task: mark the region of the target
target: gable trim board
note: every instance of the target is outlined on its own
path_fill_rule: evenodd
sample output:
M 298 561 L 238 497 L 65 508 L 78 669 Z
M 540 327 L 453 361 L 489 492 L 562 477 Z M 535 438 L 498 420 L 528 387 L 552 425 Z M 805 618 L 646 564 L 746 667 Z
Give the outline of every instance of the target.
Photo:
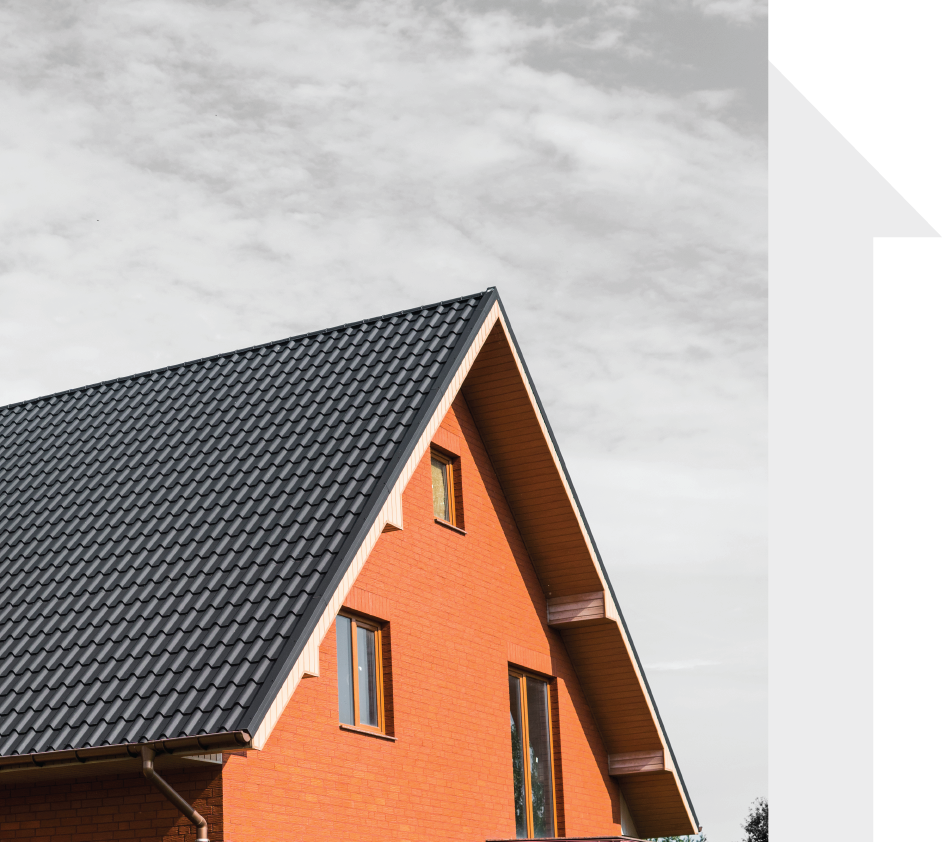
M 357 548 L 345 569 L 338 564 L 335 589 L 316 606 L 322 608 L 314 628 L 260 720 L 257 730 L 248 729 L 253 735 L 252 748 L 262 749 L 303 675 L 319 674 L 318 649 L 394 510 L 399 512 L 398 528 L 402 528 L 402 494 L 493 330 L 499 325 L 507 339 L 517 371 L 574 514 L 602 589 L 602 621 L 610 620 L 617 628 L 660 740 L 663 763 L 661 775 L 669 775 L 676 785 L 680 801 L 687 818 L 687 828 L 675 832 L 697 833 L 700 826 L 639 658 L 577 497 L 567 470 L 496 290 L 490 287 L 479 306 L 478 317 L 466 326 L 461 349 L 456 348 L 450 365 L 440 376 L 441 385 L 432 391 L 423 410 L 429 419 L 420 432 L 414 429 L 412 440 L 406 438 L 389 467 L 392 475 L 398 468 L 398 476 L 381 485 L 386 498 L 372 503 L 380 508 L 357 547 L 352 534 L 347 551 Z M 311 617 L 318 616 L 318 610 L 311 610 Z M 440 395 L 437 405 L 432 399 Z

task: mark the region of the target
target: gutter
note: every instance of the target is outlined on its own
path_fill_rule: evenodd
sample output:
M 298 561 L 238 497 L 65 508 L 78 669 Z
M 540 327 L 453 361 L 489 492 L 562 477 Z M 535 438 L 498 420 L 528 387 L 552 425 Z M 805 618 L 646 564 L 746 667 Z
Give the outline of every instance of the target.
M 184 737 L 153 741 L 33 753 L 0 757 L 0 773 L 14 771 L 118 760 L 141 757 L 146 747 L 156 754 L 182 755 L 219 752 L 247 748 L 251 742 L 251 735 L 245 731 L 234 731 L 189 737 Z

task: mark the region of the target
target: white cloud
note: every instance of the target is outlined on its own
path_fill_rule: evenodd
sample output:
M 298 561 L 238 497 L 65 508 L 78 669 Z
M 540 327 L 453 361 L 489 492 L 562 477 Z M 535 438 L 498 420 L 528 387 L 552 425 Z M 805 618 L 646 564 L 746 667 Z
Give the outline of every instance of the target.
M 768 5 L 766 0 L 692 0 L 693 6 L 708 16 L 722 17 L 739 24 L 749 24 L 767 17 L 768 13 Z
M 6 318 L 52 316 L 63 344 L 82 345 L 90 335 L 108 348 L 96 357 L 61 359 L 39 333 L 7 353 L 22 374 L 45 370 L 49 389 L 65 386 L 497 284 L 508 302 L 548 400 L 584 408 L 559 426 L 567 438 L 578 429 L 616 444 L 625 436 L 647 441 L 686 421 L 696 392 L 700 413 L 746 398 L 761 367 L 764 249 L 764 151 L 761 140 L 738 134 L 723 122 L 723 97 L 704 95 L 675 99 L 628 88 L 604 90 L 562 73 L 537 71 L 520 59 L 521 45 L 554 35 L 550 28 L 522 24 L 506 12 L 476 15 L 450 6 L 436 13 L 404 2 L 347 6 L 280 2 L 215 5 L 153 0 L 100 4 L 54 29 L 39 13 L 6 14 L 21 49 L 5 54 L 3 169 L 0 254 L 11 293 Z M 562 330 L 573 342 L 566 364 L 540 364 L 548 337 Z M 671 378 L 690 370 L 690 352 L 699 356 L 697 379 L 672 396 Z M 628 402 L 626 419 L 599 411 L 615 393 Z M 602 366 L 610 379 L 590 385 L 577 373 Z M 578 340 L 584 325 L 592 325 L 592 344 Z

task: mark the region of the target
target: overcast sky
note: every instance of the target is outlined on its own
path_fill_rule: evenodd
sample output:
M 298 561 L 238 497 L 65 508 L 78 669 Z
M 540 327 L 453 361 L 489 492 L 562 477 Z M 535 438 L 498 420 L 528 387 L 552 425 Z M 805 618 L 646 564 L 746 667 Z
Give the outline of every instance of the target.
M 766 794 L 765 352 L 766 339 L 766 21 L 764 5 L 750 0 L 541 0 L 467 3 L 115 0 L 88 3 L 8 1 L 0 7 L 0 273 L 0 404 L 498 286 L 626 613 L 709 842 L 735 842 L 752 798 Z

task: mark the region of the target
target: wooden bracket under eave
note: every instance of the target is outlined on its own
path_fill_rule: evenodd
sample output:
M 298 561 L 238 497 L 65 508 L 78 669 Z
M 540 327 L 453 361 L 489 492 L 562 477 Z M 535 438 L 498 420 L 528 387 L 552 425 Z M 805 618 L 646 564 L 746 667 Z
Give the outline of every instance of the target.
M 384 507 L 385 521 L 382 532 L 402 531 L 404 527 L 403 522 L 402 494 L 393 492 L 389 497 Z
M 606 591 L 600 591 L 551 598 L 547 599 L 547 622 L 551 627 L 560 628 L 574 627 L 593 624 L 603 621 L 616 619 L 615 609 L 611 598 Z
M 662 749 L 612 754 L 608 755 L 609 774 L 613 776 L 622 776 L 645 772 L 660 771 L 665 770 L 664 759 L 664 753 Z
M 315 646 L 307 646 L 302 654 L 301 661 L 301 678 L 310 678 L 319 676 L 319 649 Z

